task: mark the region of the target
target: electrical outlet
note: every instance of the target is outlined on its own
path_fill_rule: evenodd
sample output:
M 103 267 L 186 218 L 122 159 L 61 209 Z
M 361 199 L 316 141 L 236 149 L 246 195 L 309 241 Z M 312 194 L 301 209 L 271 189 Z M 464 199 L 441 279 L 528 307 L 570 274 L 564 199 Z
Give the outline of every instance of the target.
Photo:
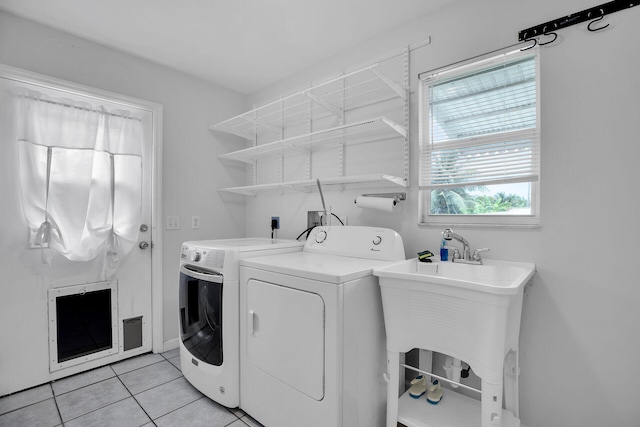
M 167 216 L 166 221 L 166 229 L 169 230 L 176 230 L 180 229 L 180 217 L 178 216 Z
M 307 228 L 311 228 L 317 226 L 323 225 L 323 222 L 326 223 L 326 219 L 321 218 L 324 214 L 324 212 L 322 211 L 308 211 L 307 220 Z
M 198 216 L 192 216 L 192 229 L 199 229 L 200 227 L 200 217 Z
M 271 219 L 272 224 L 271 227 L 276 229 L 280 229 L 280 218 L 276 216 L 272 216 Z M 275 227 L 273 226 L 275 225 Z M 275 221 L 275 224 L 274 223 Z

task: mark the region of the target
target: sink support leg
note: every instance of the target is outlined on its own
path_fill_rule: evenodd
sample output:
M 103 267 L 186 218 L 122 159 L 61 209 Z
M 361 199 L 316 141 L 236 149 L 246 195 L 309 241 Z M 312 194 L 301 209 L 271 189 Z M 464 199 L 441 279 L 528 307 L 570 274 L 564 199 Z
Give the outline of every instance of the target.
M 519 375 L 518 350 L 510 350 L 505 357 L 504 370 L 504 392 L 505 408 L 513 413 L 517 417 L 519 417 Z
M 398 418 L 398 403 L 400 379 L 399 375 L 400 371 L 400 359 L 399 352 L 387 351 L 387 371 L 388 375 L 387 380 L 387 408 L 386 427 L 396 427 Z
M 486 381 L 483 378 L 482 383 L 481 412 L 481 427 L 494 427 L 502 425 L 502 412 L 503 386 L 502 382 L 497 383 L 493 383 Z

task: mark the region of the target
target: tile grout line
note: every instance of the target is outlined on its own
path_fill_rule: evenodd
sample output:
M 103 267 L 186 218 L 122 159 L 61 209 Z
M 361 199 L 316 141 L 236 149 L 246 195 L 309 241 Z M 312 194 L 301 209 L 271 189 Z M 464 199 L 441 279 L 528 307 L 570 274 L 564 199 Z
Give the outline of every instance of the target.
M 136 403 L 142 410 L 154 426 L 157 424 L 155 422 L 138 401 L 135 396 L 124 383 L 119 376 L 124 375 L 146 367 L 166 361 L 177 370 L 179 371 L 182 377 L 184 377 L 179 369 L 169 361 L 170 360 L 161 353 L 159 353 L 163 360 L 161 360 L 118 374 L 113 368 L 114 364 L 104 365 L 109 367 L 111 371 L 114 375 L 110 377 L 85 385 L 76 388 L 57 395 L 52 387 L 55 380 L 14 393 L 15 394 L 47 384 L 51 392 L 51 396 L 24 406 L 19 407 L 1 414 L 1 416 L 25 409 L 48 400 L 52 398 L 62 426 L 69 422 L 122 401 L 132 397 Z M 113 378 L 117 378 L 119 382 L 123 385 L 129 396 L 120 399 L 72 418 L 68 420 L 64 420 L 58 403 L 57 398 L 76 391 L 104 382 Z M 179 377 L 139 392 L 138 394 L 151 390 L 155 388 L 181 378 Z M 205 397 L 203 394 L 201 397 L 175 410 L 180 409 L 188 405 Z M 241 419 L 227 408 L 226 409 L 238 419 Z M 4 398 L 12 395 L 12 394 L 1 397 Z
M 157 420 L 170 414 L 174 412 L 192 404 L 202 399 L 206 398 L 206 396 L 202 395 L 200 395 L 202 396 L 195 400 L 185 404 L 182 406 L 178 408 L 176 408 L 171 411 L 156 418 L 156 420 Z M 155 425 L 155 420 L 151 419 L 154 423 Z
M 128 396 L 110 403 L 106 405 L 96 408 L 90 411 L 80 415 L 74 417 L 69 419 L 70 420 L 63 420 L 61 415 L 62 424 L 63 426 L 64 424 L 77 419 L 97 411 L 103 409 L 112 405 L 123 401 L 133 396 Z
M 202 394 L 201 397 L 180 407 L 173 410 L 157 418 L 159 419 L 172 413 L 196 402 L 203 399 L 210 399 L 200 392 Z M 229 408 L 223 406 L 225 410 L 226 410 L 236 418 L 225 426 L 227 427 L 239 420 L 246 425 L 244 421 Z M 163 354 L 173 350 L 170 350 L 159 354 L 167 361 L 171 363 L 169 360 L 180 356 L 180 353 L 170 358 L 167 357 Z M 155 420 L 152 420 L 155 426 Z M 180 372 L 182 371 L 176 367 Z
M 28 404 L 29 405 L 22 406 L 0 414 L 0 418 L 6 415 L 20 410 L 25 409 L 38 404 L 46 401 L 53 398 L 55 399 L 55 395 L 42 400 Z
M 52 382 L 50 382 L 49 385 L 51 389 L 51 394 L 52 392 L 54 404 L 56 408 L 62 426 L 64 427 L 65 423 L 62 417 L 55 393 L 53 389 Z
M 29 404 L 24 406 L 18 407 L 12 410 L 0 414 L 0 417 L 28 408 L 46 401 L 52 399 L 56 408 L 56 410 L 60 418 L 61 423 L 60 425 L 64 426 L 64 422 L 57 402 L 55 393 L 54 393 L 51 380 L 49 383 L 41 384 L 32 388 L 24 390 L 14 393 L 15 394 L 34 388 L 43 386 L 44 384 L 48 385 L 51 391 L 52 396 Z M 11 393 L 10 395 L 5 396 L 1 397 L 4 398 L 12 395 Z
M 116 377 L 125 388 L 130 395 L 134 400 L 136 404 L 145 414 L 152 423 L 155 427 L 156 425 L 153 419 L 139 402 L 133 393 L 131 393 L 131 392 L 120 378 L 116 373 Z
M 151 420 L 154 425 L 157 425 L 155 421 L 172 413 L 203 399 L 208 399 L 208 397 L 204 395 L 200 391 L 201 395 L 198 399 L 187 403 L 167 413 L 162 415 L 158 418 L 154 419 L 147 413 L 139 402 L 136 398 L 136 395 L 131 394 L 137 404 L 138 404 Z M 244 424 L 247 424 L 245 422 L 228 408 L 224 407 L 224 409 L 237 418 L 227 425 L 228 426 L 234 423 L 239 420 Z M 155 386 L 146 390 L 144 390 L 138 393 L 139 394 L 168 383 L 180 378 L 180 377 Z M 180 356 L 179 354 L 169 358 L 164 355 L 165 352 L 159 354 L 167 361 L 173 365 L 170 361 L 170 359 Z M 179 368 L 178 369 L 174 364 L 174 368 L 181 372 L 181 377 L 184 378 L 184 376 Z M 116 374 L 118 377 L 120 379 L 118 374 Z
M 140 394 L 148 391 L 160 386 L 164 385 L 181 378 L 182 377 L 184 377 L 181 372 L 181 371 L 171 364 L 172 367 L 176 369 L 180 372 L 180 376 L 167 381 L 166 382 L 155 385 L 154 386 L 144 390 L 142 390 L 136 393 L 136 394 Z M 116 375 L 116 376 L 132 396 L 135 396 L 128 388 L 125 383 L 121 380 L 119 375 Z M 129 371 L 132 372 L 134 371 Z
M 143 366 L 141 366 L 119 374 L 112 368 L 116 376 L 127 374 L 134 371 L 145 368 L 149 366 L 167 361 L 167 359 L 163 357 L 164 360 L 161 360 L 153 362 Z M 135 357 L 139 357 L 141 356 L 136 356 L 134 357 L 130 359 L 126 359 L 123 361 L 131 360 L 135 359 Z M 112 365 L 108 365 L 109 367 L 114 366 Z M 147 353 L 150 354 L 154 354 L 152 353 Z
M 52 392 L 55 398 L 66 395 L 67 394 L 98 384 L 109 380 L 114 378 L 117 375 L 114 375 L 114 376 L 106 378 L 103 379 L 89 384 L 84 385 L 68 391 L 56 395 L 55 391 L 53 391 L 53 386 L 52 388 Z
M 124 383 L 121 379 L 119 374 L 116 373 L 116 376 L 133 398 L 138 406 L 139 406 L 148 417 L 154 425 L 157 425 L 155 421 L 139 402 L 136 397 L 129 389 Z M 174 368 L 180 372 L 180 376 L 178 377 L 160 384 L 158 384 L 148 389 L 140 391 L 136 394 L 140 394 L 149 391 L 153 389 L 184 377 L 179 369 L 169 362 Z M 161 363 L 162 361 L 156 362 L 136 369 L 125 373 L 121 374 L 122 375 L 126 374 L 130 372 L 133 372 L 138 369 L 141 369 L 154 364 Z M 201 399 L 199 398 L 176 409 L 174 411 Z M 168 359 L 161 354 L 164 360 L 168 362 Z M 163 414 L 160 418 L 168 414 Z M 169 412 L 169 413 L 173 412 L 173 411 Z
M 238 419 L 236 420 L 235 420 L 225 426 L 226 427 L 228 427 L 235 423 L 235 422 L 239 420 L 243 425 L 248 425 L 240 418 L 236 418 Z M 235 416 L 237 417 L 237 415 Z
M 92 410 L 86 413 L 77 416 L 68 420 L 64 420 L 61 413 L 59 411 L 60 418 L 62 422 L 62 427 L 68 422 L 72 421 L 112 405 L 125 400 L 133 396 L 126 386 L 122 382 L 118 376 L 115 372 L 111 367 L 113 365 L 106 365 L 114 372 L 114 377 L 110 377 L 97 382 L 80 387 L 65 393 L 60 394 L 60 396 L 97 384 L 115 378 L 122 384 L 125 389 L 129 394 L 129 396 L 115 401 L 108 404 Z M 57 400 L 56 401 L 56 407 L 58 407 Z M 56 397 L 54 393 L 54 400 Z
M 56 398 L 51 385 L 51 381 L 41 384 L 22 390 L 17 391 L 0 397 L 0 400 L 11 397 L 16 395 L 45 385 L 49 385 L 52 393 L 52 397 L 48 397 L 28 404 L 24 406 L 19 407 L 0 414 L 0 416 L 14 412 L 21 409 L 29 407 L 47 400 L 53 397 Z
M 152 422 L 152 419 L 146 412 L 139 403 L 133 394 L 123 382 L 113 368 L 112 369 L 113 364 L 111 364 L 106 366 L 108 366 L 114 374 L 114 376 L 80 387 L 65 393 L 61 393 L 60 396 L 98 384 L 102 382 L 116 378 L 123 386 L 129 395 L 129 396 L 123 398 L 110 403 L 78 416 L 65 421 L 62 417 L 61 413 L 59 412 L 60 417 L 63 426 L 67 422 L 77 419 L 81 417 L 109 406 L 127 399 L 130 397 L 134 398 L 136 403 L 145 413 Z M 123 373 L 123 375 L 127 373 L 132 372 L 163 361 L 158 361 Z M 55 393 L 53 393 L 53 386 L 52 391 L 56 405 L 59 411 L 58 407 Z
M 88 384 L 84 385 L 57 395 L 53 389 L 52 382 L 60 380 L 55 380 L 48 383 L 50 384 L 52 389 L 52 393 L 54 397 L 62 396 L 69 393 L 106 381 L 119 376 L 112 367 L 113 364 L 105 366 L 109 367 L 113 374 L 113 376 Z M 127 374 L 146 367 L 151 366 L 155 364 L 163 362 L 162 360 L 157 362 L 151 363 L 129 371 L 122 373 L 121 375 Z M 94 368 L 94 369 L 82 372 L 68 377 L 62 378 L 63 379 L 67 378 L 71 378 L 76 375 L 80 375 L 100 368 Z M 129 392 L 128 387 L 127 390 Z

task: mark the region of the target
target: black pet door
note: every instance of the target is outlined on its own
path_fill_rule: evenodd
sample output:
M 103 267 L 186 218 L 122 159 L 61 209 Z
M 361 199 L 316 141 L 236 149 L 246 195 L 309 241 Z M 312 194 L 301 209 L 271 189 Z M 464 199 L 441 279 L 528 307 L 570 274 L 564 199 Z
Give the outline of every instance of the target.
M 117 312 L 116 307 L 117 299 L 116 282 L 103 282 L 49 290 L 50 339 L 51 371 L 102 357 L 116 352 L 118 347 L 117 338 Z

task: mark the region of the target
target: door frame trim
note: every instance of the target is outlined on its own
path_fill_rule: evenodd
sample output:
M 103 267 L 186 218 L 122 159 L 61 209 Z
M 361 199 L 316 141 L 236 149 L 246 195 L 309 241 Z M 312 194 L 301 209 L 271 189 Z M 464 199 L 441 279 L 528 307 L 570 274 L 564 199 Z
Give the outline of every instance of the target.
M 162 219 L 162 179 L 163 115 L 163 105 L 149 101 L 113 92 L 79 84 L 14 67 L 0 63 L 0 76 L 12 80 L 68 92 L 72 94 L 84 95 L 149 111 L 152 116 L 152 161 L 151 240 L 153 244 L 151 254 L 151 284 L 152 294 L 151 298 L 152 310 L 152 352 L 157 353 L 164 352 L 163 309 L 162 240 L 163 236 Z

